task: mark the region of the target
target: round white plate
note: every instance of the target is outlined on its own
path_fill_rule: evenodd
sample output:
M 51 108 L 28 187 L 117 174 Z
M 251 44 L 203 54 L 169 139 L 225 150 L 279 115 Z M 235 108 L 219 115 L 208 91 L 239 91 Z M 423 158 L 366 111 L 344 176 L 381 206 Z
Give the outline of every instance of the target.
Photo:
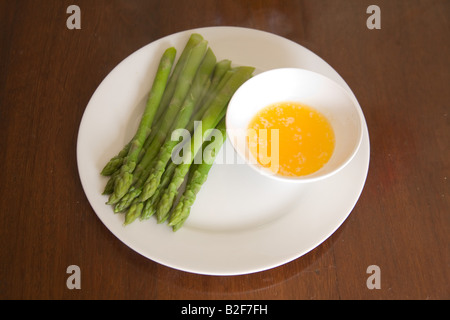
M 138 220 L 124 228 L 122 214 L 114 214 L 112 208 L 105 204 L 107 197 L 101 194 L 108 179 L 99 174 L 106 162 L 120 151 L 136 131 L 160 56 L 169 46 L 175 46 L 180 54 L 190 34 L 197 31 L 208 41 L 218 59 L 230 59 L 236 65 L 247 65 L 256 67 L 256 73 L 275 68 L 291 67 L 308 69 L 322 74 L 341 84 L 356 99 L 350 88 L 335 70 L 317 55 L 298 44 L 277 35 L 257 30 L 234 27 L 212 27 L 184 31 L 162 38 L 138 50 L 123 61 L 107 76 L 94 93 L 85 111 L 80 125 L 77 144 L 77 160 L 81 182 L 89 202 L 99 218 L 110 231 L 125 244 L 145 257 L 172 268 L 194 273 L 212 275 L 237 275 L 258 272 L 282 265 L 304 255 L 327 239 L 346 219 L 354 207 L 362 191 L 368 173 L 370 148 L 367 126 L 364 121 L 364 136 L 359 151 L 349 164 L 337 174 L 327 179 L 305 185 L 301 185 L 275 181 L 259 174 L 245 164 L 237 155 L 228 140 L 219 154 L 183 228 L 175 232 L 165 224 L 157 224 L 154 218 L 142 222 Z

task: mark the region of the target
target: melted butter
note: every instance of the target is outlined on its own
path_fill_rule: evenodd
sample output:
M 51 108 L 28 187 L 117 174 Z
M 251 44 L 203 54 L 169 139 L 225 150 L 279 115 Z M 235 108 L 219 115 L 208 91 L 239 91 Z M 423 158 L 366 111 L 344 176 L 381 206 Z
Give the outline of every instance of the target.
M 305 105 L 293 102 L 280 102 L 266 107 L 256 114 L 250 122 L 249 127 L 248 141 L 251 152 L 259 164 L 283 176 L 294 177 L 302 176 L 314 173 L 324 166 L 330 159 L 334 151 L 335 139 L 333 128 L 326 117 L 315 109 Z M 276 158 L 276 166 L 273 165 Z

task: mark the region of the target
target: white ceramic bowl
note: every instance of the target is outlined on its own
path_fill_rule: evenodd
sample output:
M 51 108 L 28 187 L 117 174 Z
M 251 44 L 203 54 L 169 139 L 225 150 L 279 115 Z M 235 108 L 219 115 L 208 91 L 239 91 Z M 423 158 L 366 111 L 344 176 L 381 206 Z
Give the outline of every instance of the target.
M 317 73 L 302 69 L 294 68 L 282 68 L 268 71 L 256 75 L 241 86 L 236 92 L 230 101 L 226 115 L 227 135 L 236 152 L 252 167 L 263 174 L 276 179 L 294 182 L 310 182 L 329 177 L 343 168 L 355 155 L 361 143 L 363 132 L 363 114 L 354 98 L 342 87 L 330 79 Z M 329 121 L 334 130 L 335 138 L 335 147 L 332 157 L 322 168 L 312 174 L 296 177 L 287 177 L 276 174 L 259 165 L 252 156 L 246 141 L 247 130 L 249 123 L 258 111 L 274 103 L 287 101 L 297 102 L 311 107 L 322 113 Z

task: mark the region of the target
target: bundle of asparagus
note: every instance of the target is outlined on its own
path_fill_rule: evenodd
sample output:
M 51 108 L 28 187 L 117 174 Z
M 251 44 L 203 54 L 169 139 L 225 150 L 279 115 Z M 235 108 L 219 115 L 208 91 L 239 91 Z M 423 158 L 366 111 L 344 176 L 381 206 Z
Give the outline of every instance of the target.
M 218 61 L 208 43 L 200 34 L 194 33 L 189 38 L 176 64 L 176 51 L 174 47 L 168 48 L 161 57 L 138 129 L 131 141 L 103 167 L 101 174 L 110 177 L 102 194 L 109 195 L 108 204 L 114 206 L 114 212 L 125 214 L 125 226 L 138 219 L 145 220 L 155 215 L 159 224 L 167 221 L 174 231 L 178 230 L 184 223 L 189 215 L 191 207 L 202 185 L 206 180 L 213 161 L 225 139 L 225 114 L 229 101 L 236 90 L 253 75 L 254 68 L 246 66 L 231 67 L 231 61 L 226 59 Z M 186 152 L 181 163 L 173 161 L 173 155 L 180 141 L 172 140 L 172 132 L 178 129 L 186 129 L 190 134 Z M 197 164 L 193 162 L 198 153 L 209 147 L 212 142 L 216 145 L 208 161 Z M 211 129 L 221 130 L 220 141 L 208 142 Z M 184 191 L 181 185 L 187 181 Z M 195 126 L 200 121 L 201 125 Z

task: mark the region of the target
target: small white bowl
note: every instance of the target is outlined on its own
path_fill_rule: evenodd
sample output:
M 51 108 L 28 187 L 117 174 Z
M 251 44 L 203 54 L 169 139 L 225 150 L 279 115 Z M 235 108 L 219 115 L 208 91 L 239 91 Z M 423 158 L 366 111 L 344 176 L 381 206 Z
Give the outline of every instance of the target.
M 280 180 L 294 182 L 311 182 L 331 176 L 343 168 L 355 155 L 361 143 L 363 132 L 363 114 L 355 99 L 343 88 L 332 80 L 315 72 L 296 68 L 283 68 L 267 71 L 256 75 L 241 86 L 236 92 L 230 101 L 226 116 L 227 135 L 236 152 L 253 168 L 265 175 Z M 259 110 L 277 102 L 297 102 L 311 107 L 323 114 L 329 121 L 334 131 L 335 137 L 335 146 L 333 154 L 329 161 L 320 169 L 312 174 L 296 177 L 288 177 L 276 174 L 258 164 L 249 151 L 246 135 L 249 123 Z

